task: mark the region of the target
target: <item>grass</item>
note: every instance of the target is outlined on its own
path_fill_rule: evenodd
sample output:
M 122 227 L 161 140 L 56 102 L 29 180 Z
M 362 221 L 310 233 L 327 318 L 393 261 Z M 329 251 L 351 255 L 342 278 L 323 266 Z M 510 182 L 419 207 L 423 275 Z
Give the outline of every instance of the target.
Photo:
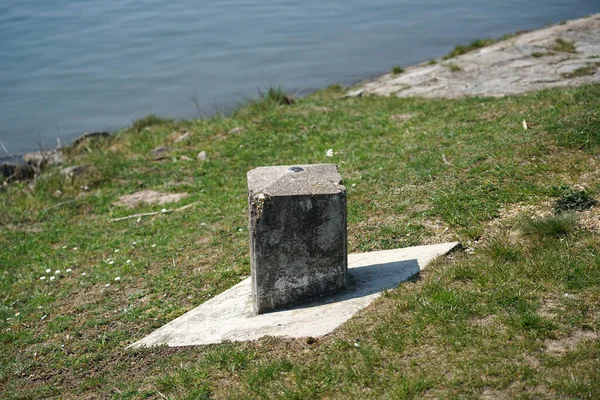
M 571 72 L 567 73 L 563 73 L 560 75 L 566 78 L 573 78 L 594 75 L 600 66 L 600 63 L 596 63 L 587 66 L 578 68 Z
M 563 213 L 559 215 L 552 215 L 544 217 L 524 217 L 521 223 L 521 228 L 524 234 L 529 236 L 550 237 L 559 238 L 571 234 L 575 229 L 577 225 L 577 217 L 573 214 Z
M 557 52 L 573 53 L 577 53 L 576 47 L 572 41 L 568 41 L 561 38 L 557 38 L 554 43 L 550 48 L 550 50 Z
M 346 89 L 337 85 L 282 106 L 278 89 L 226 116 L 178 121 L 147 118 L 109 138 L 69 151 L 66 165 L 93 165 L 86 174 L 67 180 L 55 167 L 38 178 L 33 189 L 25 182 L 14 182 L 0 188 L 0 398 L 292 398 L 593 398 L 600 390 L 600 321 L 596 312 L 600 304 L 600 242 L 597 229 L 598 207 L 552 215 L 554 202 L 564 197 L 567 204 L 578 204 L 581 194 L 569 199 L 562 189 L 586 187 L 589 198 L 598 197 L 598 177 L 600 85 L 596 84 L 496 98 L 432 99 L 385 97 L 340 98 Z M 228 343 L 197 348 L 158 348 L 128 351 L 124 347 L 238 282 L 251 273 L 247 242 L 246 172 L 256 166 L 324 162 L 338 163 L 348 191 L 348 250 L 358 252 L 459 240 L 467 250 L 436 261 L 417 279 L 389 292 L 333 334 L 312 340 L 266 338 L 250 343 Z M 120 196 L 144 189 L 191 194 L 178 204 L 142 205 L 129 209 L 112 205 Z M 113 222 L 114 218 L 190 205 L 187 210 Z M 167 160 L 155 161 L 150 151 L 159 145 L 171 148 Z M 209 161 L 195 161 L 199 151 L 207 151 Z M 191 132 L 187 141 L 173 142 L 183 132 Z M 521 130 L 521 120 L 531 121 L 529 130 Z
M 453 63 L 445 63 L 444 66 L 450 68 L 448 69 L 452 72 L 456 72 L 461 71 L 461 69 L 457 64 Z
M 446 55 L 441 58 L 447 60 L 476 50 L 484 47 L 488 46 L 497 42 L 498 41 L 494 39 L 487 38 L 485 39 L 479 39 L 474 41 L 467 45 L 457 45 L 451 52 Z
M 391 73 L 395 75 L 403 73 L 405 71 L 403 67 L 397 65 L 392 68 Z
M 535 52 L 530 55 L 535 58 L 539 58 L 543 57 L 555 55 L 554 54 L 553 52 Z

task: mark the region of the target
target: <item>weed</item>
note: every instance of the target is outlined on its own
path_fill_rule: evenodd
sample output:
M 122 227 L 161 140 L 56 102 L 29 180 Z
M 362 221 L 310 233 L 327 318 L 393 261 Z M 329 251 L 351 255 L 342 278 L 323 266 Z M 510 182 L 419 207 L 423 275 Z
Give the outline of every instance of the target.
M 551 56 L 555 54 L 552 52 L 535 52 L 530 55 L 535 58 L 539 58 L 549 56 Z
M 448 67 L 451 72 L 456 72 L 461 71 L 461 69 L 457 64 L 453 63 L 447 63 L 443 65 L 446 67 Z
M 397 65 L 392 68 L 391 73 L 395 75 L 403 73 L 405 71 L 403 67 Z
M 561 76 L 568 79 L 577 77 L 581 77 L 585 76 L 594 75 L 600 66 L 600 62 L 595 64 L 589 65 L 585 67 L 581 67 L 571 72 L 567 73 L 562 73 Z
M 436 60 L 432 59 L 433 60 L 429 60 L 427 64 L 430 65 L 436 65 L 438 62 Z
M 521 219 L 521 229 L 524 234 L 530 236 L 536 236 L 541 238 L 548 237 L 558 238 L 561 237 L 566 236 L 574 232 L 577 226 L 577 217 L 571 213 L 564 213 L 557 215 L 552 215 L 544 217 L 525 217 Z
M 555 201 L 553 207 L 556 214 L 573 211 L 580 211 L 588 209 L 598 204 L 598 201 L 591 196 L 587 190 L 574 190 L 567 186 L 565 187 L 561 187 L 561 191 L 560 198 Z
M 561 38 L 557 38 L 554 43 L 550 48 L 550 50 L 558 52 L 574 53 L 578 53 L 577 52 L 576 48 L 573 41 L 567 41 Z
M 158 125 L 162 125 L 173 121 L 171 119 L 161 118 L 153 114 L 150 114 L 145 117 L 134 121 L 131 126 L 130 130 L 138 133 L 142 131 L 146 128 Z
M 452 51 L 443 57 L 444 61 L 473 51 L 490 45 L 495 43 L 497 40 L 487 38 L 489 39 L 482 39 L 476 40 L 472 42 L 468 45 L 459 45 L 455 47 Z
M 487 242 L 484 248 L 485 251 L 489 257 L 496 261 L 503 262 L 514 262 L 520 260 L 522 257 L 522 253 L 519 247 L 511 242 L 508 237 L 503 235 L 499 235 L 494 237 Z
M 270 87 L 266 93 L 261 93 L 261 99 L 272 102 L 278 105 L 289 105 L 294 103 L 294 99 L 283 91 L 283 89 L 279 87 Z

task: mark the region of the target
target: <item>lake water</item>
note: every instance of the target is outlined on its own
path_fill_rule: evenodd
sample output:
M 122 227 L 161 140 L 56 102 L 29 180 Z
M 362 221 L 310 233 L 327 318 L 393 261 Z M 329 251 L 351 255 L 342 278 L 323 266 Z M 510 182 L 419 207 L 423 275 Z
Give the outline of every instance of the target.
M 301 95 L 334 83 L 348 84 L 386 72 L 394 65 L 408 65 L 445 54 L 456 45 L 485 37 L 496 37 L 519 30 L 534 29 L 549 23 L 579 17 L 600 11 L 599 0 L 420 0 L 304 0 L 261 1 L 253 0 L 52 0 L 1 0 L 0 5 L 0 139 L 10 151 L 16 153 L 34 149 L 40 145 L 55 146 L 57 136 L 65 143 L 84 131 L 118 129 L 149 113 L 174 117 L 192 117 L 233 107 L 247 97 L 257 95 L 257 88 L 280 86 L 289 92 Z

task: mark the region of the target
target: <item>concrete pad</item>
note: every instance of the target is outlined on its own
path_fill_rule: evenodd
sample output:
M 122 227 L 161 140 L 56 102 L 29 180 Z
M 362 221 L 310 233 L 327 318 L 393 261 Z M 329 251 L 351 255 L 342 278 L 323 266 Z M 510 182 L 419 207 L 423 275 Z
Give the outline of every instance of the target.
M 250 277 L 224 292 L 169 323 L 129 346 L 131 348 L 147 347 L 166 344 L 171 347 L 214 344 L 226 341 L 244 341 L 255 340 L 265 336 L 275 336 L 295 338 L 304 337 L 318 337 L 330 333 L 380 296 L 382 291 L 393 288 L 417 274 L 436 258 L 446 254 L 458 246 L 458 242 L 380 251 L 348 255 L 348 271 L 350 284 L 348 289 L 340 293 L 318 299 L 310 303 L 288 309 L 255 315 L 253 311 Z

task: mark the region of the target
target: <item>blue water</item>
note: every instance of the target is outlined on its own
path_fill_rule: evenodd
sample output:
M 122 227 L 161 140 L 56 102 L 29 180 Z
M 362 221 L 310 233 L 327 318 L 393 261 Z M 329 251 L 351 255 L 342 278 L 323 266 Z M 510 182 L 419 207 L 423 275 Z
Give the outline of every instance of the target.
M 352 0 L 306 1 L 208 0 L 1 0 L 0 5 L 0 139 L 10 151 L 16 153 L 33 149 L 40 145 L 55 146 L 57 136 L 65 143 L 84 131 L 117 129 L 149 113 L 174 117 L 192 117 L 234 107 L 246 97 L 256 95 L 258 89 L 277 85 L 300 95 L 333 83 L 349 84 L 387 71 L 394 65 L 407 65 L 445 54 L 455 45 L 484 37 L 496 37 L 519 30 L 538 28 L 548 23 L 579 17 L 600 11 L 599 0 L 420 0 Z

